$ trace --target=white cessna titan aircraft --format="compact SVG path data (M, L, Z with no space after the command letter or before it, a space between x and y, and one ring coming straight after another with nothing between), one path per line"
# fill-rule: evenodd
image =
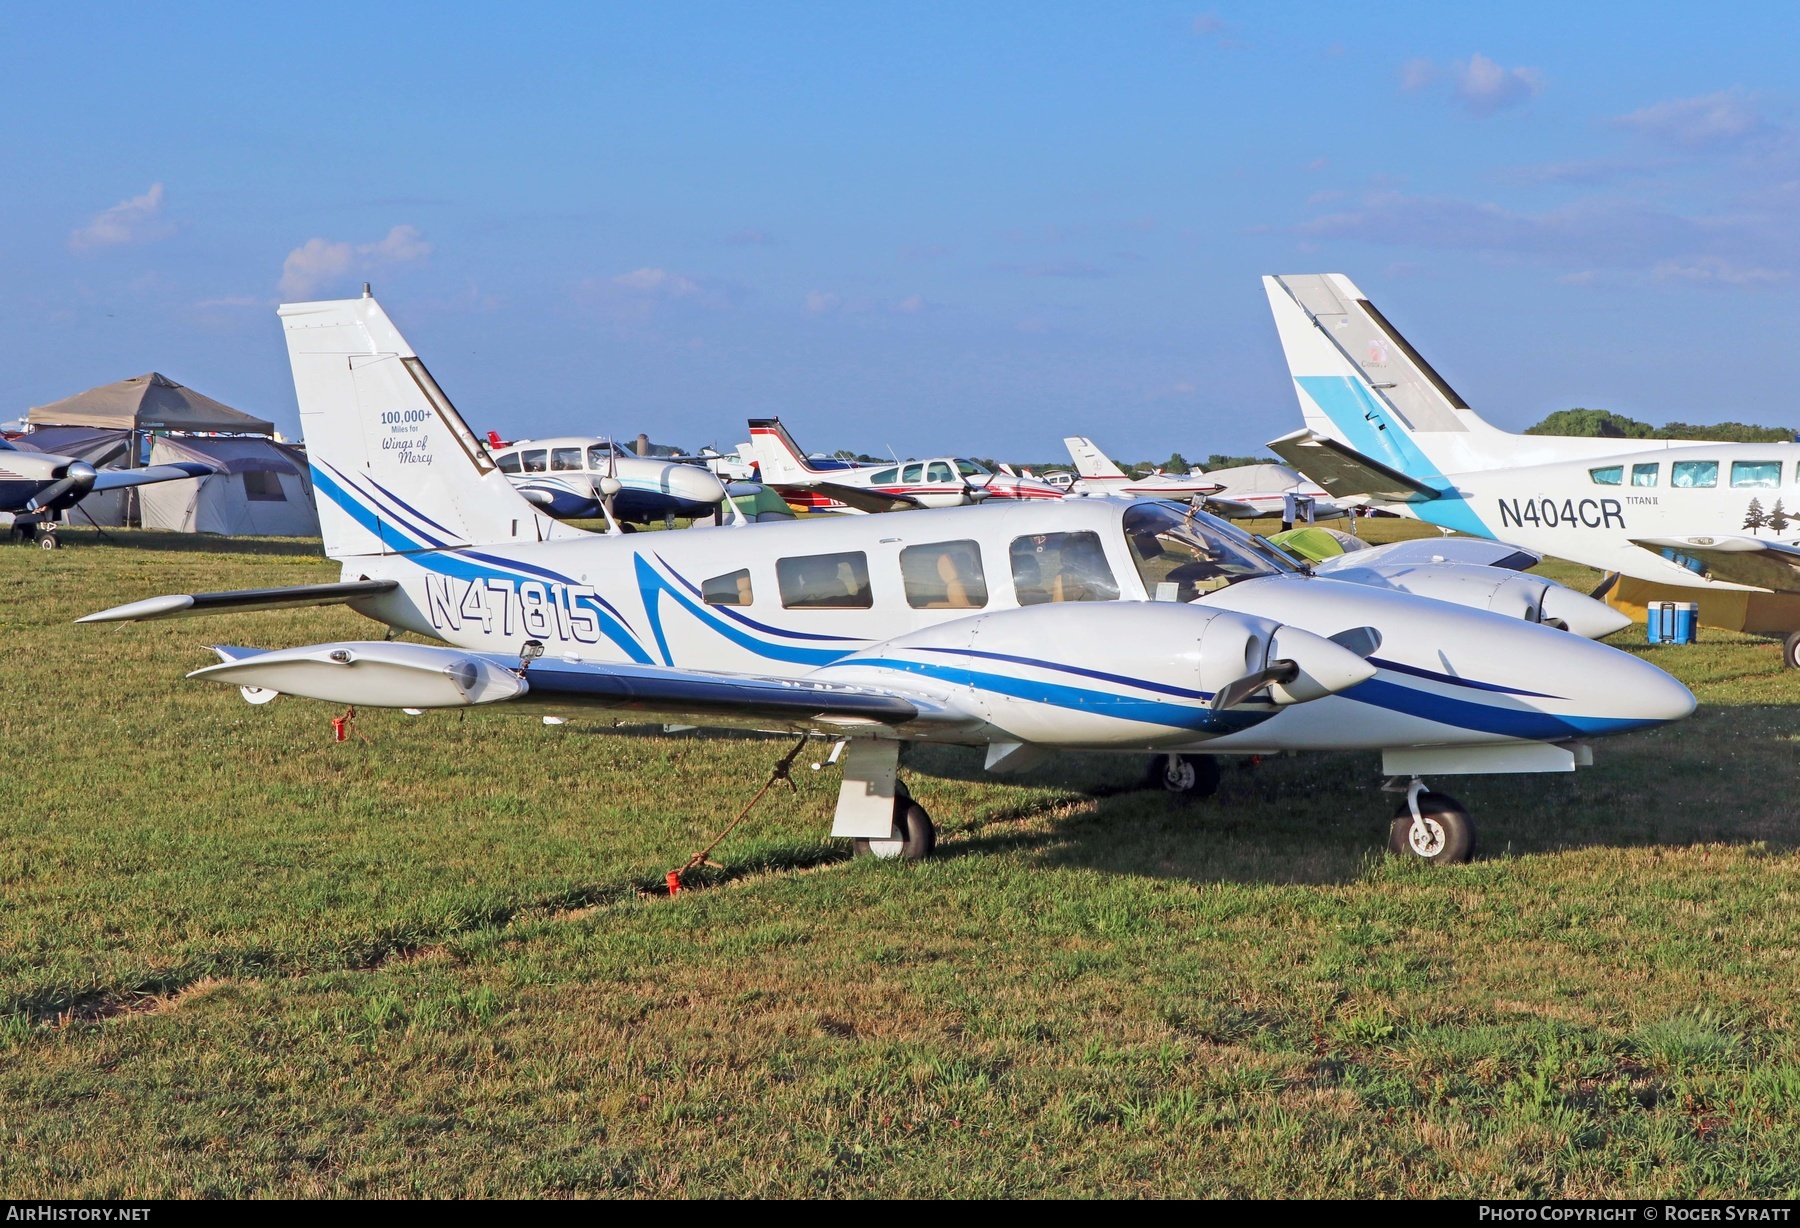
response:
M1522 435L1503 432L1479 417L1345 276L1331 274L1263 278L1306 425L1268 446L1336 494L1360 494L1443 528L1503 541L1638 579L1679 587L1800 591L1800 449L1790 445ZM1787 639L1786 662L1800 667L1800 628Z
M1426 788L1418 773L1565 771L1590 761L1590 739L1683 719L1695 702L1679 681L1626 653L1519 618L1301 573L1246 535L1194 509L1155 500L1087 499L620 536L587 534L543 515L519 497L376 301L369 298L281 306L327 551L344 566L340 584L151 598L83 620L124 621L343 602L380 624L442 641L436 645L370 639L270 650L218 647L219 662L190 676L240 686L254 703L285 693L340 704L426 709L524 705L545 713L611 713L822 736L849 744L832 832L874 856L923 857L935 847L935 826L895 777L900 743L911 740L984 747L989 769L1022 768L1066 748L1150 754L1167 787L1203 791L1218 781L1212 755L1307 750L1382 750L1387 773L1412 780L1390 828L1390 845L1437 862L1467 858L1475 832L1460 804Z

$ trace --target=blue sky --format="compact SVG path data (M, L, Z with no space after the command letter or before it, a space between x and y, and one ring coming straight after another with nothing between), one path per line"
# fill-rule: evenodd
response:
M1678 6L1234 4L353 6L10 6L1 16L6 191L0 194L0 415L151 368L293 429L297 422L274 303L355 292L366 278L474 426L511 435L579 431L731 445L750 415L779 414L807 446L1054 458L1065 433L1091 434L1117 456L1248 451L1299 422L1257 276L1269 272L1347 272L1480 411L1513 430L1568 405L1602 406L1654 421L1743 419L1799 425L1800 122L1792 80L1800 13L1793 5Z

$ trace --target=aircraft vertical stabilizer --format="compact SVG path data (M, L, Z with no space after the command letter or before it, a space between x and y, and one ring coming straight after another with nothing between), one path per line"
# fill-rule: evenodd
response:
M1090 439L1083 437L1068 437L1063 440L1075 465L1079 476L1084 479L1124 479L1128 476Z
M756 457L763 482L774 485L808 485L817 480L821 473L807 462L805 455L778 418L749 420Z
M336 558L577 536L581 533L541 514L520 497L373 296L356 299L290 304L280 306L327 555Z

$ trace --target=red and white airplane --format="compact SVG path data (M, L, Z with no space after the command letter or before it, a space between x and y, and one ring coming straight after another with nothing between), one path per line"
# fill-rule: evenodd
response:
M813 511L872 513L929 507L950 507L992 499L1027 500L1062 499L1066 493L1049 483L1004 472L998 474L969 458L947 457L872 465L807 457L778 419L751 419L752 446L764 483L777 489L788 503Z
M1064 441L1079 475L1069 485L1074 494L1102 494L1187 500L1199 495L1205 502L1206 510L1230 519L1250 519L1274 516L1286 520L1298 516L1310 520L1343 517L1347 510L1322 487L1285 465L1262 464L1177 475L1158 472L1138 479L1125 474L1089 437L1067 437Z

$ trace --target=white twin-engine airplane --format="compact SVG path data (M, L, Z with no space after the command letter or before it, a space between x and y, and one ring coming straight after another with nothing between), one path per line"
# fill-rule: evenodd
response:
M1479 417L1346 277L1334 274L1265 277L1264 281L1306 425L1268 446L1336 493L1366 495L1438 526L1511 543L1645 581L1688 587L1800 591L1800 451L1790 445L1522 435L1503 432ZM1800 629L1785 649L1789 666L1800 665Z
M786 499L815 511L875 513L916 508L942 508L977 503L985 499L1023 500L1063 498L1063 491L1043 481L1006 472L996 473L970 458L946 457L888 465L809 460L778 419L753 419L749 421L754 449L762 480L780 491Z
M1218 782L1214 755L1307 750L1382 750L1386 773L1413 780L1390 828L1390 845L1437 862L1467 858L1475 832L1459 803L1426 789L1419 773L1566 771L1590 761L1589 739L1683 719L1695 702L1679 681L1628 654L1529 620L1300 573L1266 545L1195 509L1155 500L1076 499L623 536L586 534L542 515L520 498L373 298L281 306L328 554L344 565L341 584L152 598L83 619L112 622L344 602L374 621L444 643L338 642L275 650L218 647L221 662L189 675L240 686L254 703L285 693L341 704L423 709L522 704L546 713L602 713L825 736L848 744L832 833L877 856L924 857L936 843L932 820L895 779L900 743L911 740L985 747L990 770L1023 768L1063 749L1148 753L1167 788L1206 792Z

